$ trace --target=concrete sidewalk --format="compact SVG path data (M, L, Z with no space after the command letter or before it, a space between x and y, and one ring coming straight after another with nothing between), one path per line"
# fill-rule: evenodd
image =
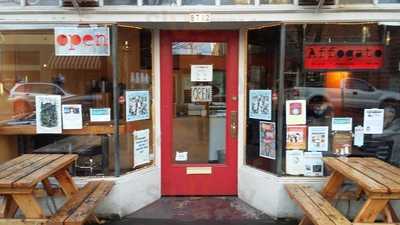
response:
M253 208L244 202L235 197L169 197L167 198L163 198L156 202L122 219L114 221L109 221L104 225L297 225L299 222L292 220L274 220L258 210Z

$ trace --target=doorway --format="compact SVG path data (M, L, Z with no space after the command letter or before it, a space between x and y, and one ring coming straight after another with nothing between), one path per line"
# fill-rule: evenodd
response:
M237 195L237 160L238 80L238 31L161 31L160 53L161 61L161 95L162 167L162 194L167 196L208 195Z

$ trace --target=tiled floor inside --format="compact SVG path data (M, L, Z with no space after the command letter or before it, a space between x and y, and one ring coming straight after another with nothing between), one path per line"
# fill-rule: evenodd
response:
M150 205L122 219L108 222L104 225L190 225L275 225L296 225L298 222L291 220L274 220L258 210L250 206L236 197L165 197Z

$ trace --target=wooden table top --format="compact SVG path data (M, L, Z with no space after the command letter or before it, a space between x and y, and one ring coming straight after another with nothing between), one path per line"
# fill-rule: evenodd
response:
M47 178L52 175L56 172L60 170L65 168L74 162L78 157L77 155L73 154L25 154L12 160L6 162L0 165L0 193L2 192L2 188L34 188L37 183Z
M400 193L400 168L393 166L378 159L374 158L341 157L337 158L331 157L325 157L323 159L326 165L333 170L338 172L348 179L356 183L365 190L371 193L384 193L388 194L395 193Z

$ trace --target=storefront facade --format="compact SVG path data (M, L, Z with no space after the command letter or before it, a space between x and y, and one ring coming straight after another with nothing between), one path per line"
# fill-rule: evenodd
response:
M80 156L74 170L76 180L81 184L94 179L107 179L116 181L116 186L99 210L103 214L127 215L165 196L234 195L275 218L300 216L299 212L286 194L283 184L300 183L320 188L328 174L320 163L322 155L346 155L373 156L399 166L400 158L397 141L400 107L400 1L321 1L321 5L313 1L252 1L248 2L202 1L155 2L141 1L83 1L76 7L69 1L20 1L0 2L0 81L1 111L0 142L5 150L1 156L2 162L23 153L76 153Z

